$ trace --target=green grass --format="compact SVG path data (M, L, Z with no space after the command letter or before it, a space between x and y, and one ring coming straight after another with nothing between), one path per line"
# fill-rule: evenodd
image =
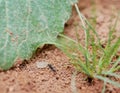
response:
M114 63L113 61L113 57L115 57L117 52L118 52L118 49L120 49L120 36L113 44L113 34L115 30L115 26L116 28L118 17L116 20L114 24L110 29L108 36L108 40L105 46L103 47L102 43L100 41L99 34L98 36L97 32L87 20L81 13L79 10L77 5L75 3L75 7L77 11L82 24L82 29L84 30L85 34L85 43L86 44L82 45L79 40L79 35L77 31L76 32L76 36L77 40L76 41L62 34L60 34L58 39L55 44L55 45L63 51L69 58L71 63L75 66L76 70L85 74L90 78L92 79L96 78L101 80L105 82L103 84L109 83L115 86L120 87L120 83L116 82L118 81L114 81L110 78L105 76L115 77L116 78L120 78L120 75L115 73L118 71L120 71L120 64L119 66L120 60L120 54L118 58L117 57ZM102 93L104 90L105 92L105 85L104 85ZM91 50L90 48L91 46Z

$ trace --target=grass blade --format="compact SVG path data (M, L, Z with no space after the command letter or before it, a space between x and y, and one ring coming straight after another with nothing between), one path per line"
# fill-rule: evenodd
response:
M115 86L120 88L120 83L114 81L102 76L96 75L95 77L103 81L111 84Z
M116 53L118 50L120 46L120 38L118 38L118 39L112 47L106 50L106 52L102 60L99 64L99 68L101 71L104 67L105 69L107 65L108 66L110 63L113 57Z
M120 78L120 75L116 74L117 73L112 73L108 71L109 72L104 72L101 74L112 76L116 78Z
M102 93L105 93L106 87L106 82L104 80L103 90L102 88Z
M109 72L113 72L116 68L116 67L120 62L120 56L117 61L113 64L112 68L109 70Z
M110 30L108 37L108 42L106 46L106 48L109 48L111 44L113 32L114 32L117 25L120 14L119 12L118 15L113 26L112 27L110 26L111 27Z
M71 79L71 87L72 93L79 93L77 92L76 83L76 79L77 71L73 72Z

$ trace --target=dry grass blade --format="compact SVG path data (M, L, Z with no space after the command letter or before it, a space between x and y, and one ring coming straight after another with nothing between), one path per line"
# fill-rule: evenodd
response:
M76 79L77 71L73 72L71 79L71 87L72 93L79 93L77 92L76 83Z

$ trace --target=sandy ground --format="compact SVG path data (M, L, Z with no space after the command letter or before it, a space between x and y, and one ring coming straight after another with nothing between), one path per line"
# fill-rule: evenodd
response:
M70 64L69 60L66 55L57 48L54 46L50 45L45 47L41 50L36 52L36 56L35 54L30 60L26 61L25 61L20 65L13 68L9 70L4 72L0 72L0 93L72 93L71 82L72 75L75 71L74 67ZM96 28L101 39L105 44L109 30L109 26L114 23L116 17L118 13L118 10L120 10L120 0L92 0L96 3L93 3L89 0L80 0L79 4L78 4L81 11L85 16L86 18L91 19L95 17L96 17L97 23L97 24ZM83 73L78 73L76 77L76 85L78 93L101 93L102 88L103 86L103 82L99 80L95 79L91 82L93 83L89 83L84 79L87 78L86 75L82 74ZM73 14L71 18L68 22L65 27L65 34L75 39L75 30L81 31L80 32L80 38L82 44L84 41L84 33L79 27L75 28L75 24L79 24L79 18L76 12L74 6L73 8ZM36 63L38 61L44 61L50 63L54 69L54 70L47 66L46 68L41 69L37 68ZM120 93L120 89L108 84L107 86L106 93ZM116 36L120 36L120 29L119 25L120 23L119 22L116 28Z

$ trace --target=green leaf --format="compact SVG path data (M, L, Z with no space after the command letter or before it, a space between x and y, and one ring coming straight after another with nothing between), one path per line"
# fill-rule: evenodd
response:
M0 0L0 68L5 69L5 70L10 68L15 62L16 60L21 59L27 59L31 57L33 52L37 49L37 47L44 45L46 43L54 42L54 41L59 33L63 31L64 25L65 22L69 19L71 11L71 5L77 1L78 0Z

